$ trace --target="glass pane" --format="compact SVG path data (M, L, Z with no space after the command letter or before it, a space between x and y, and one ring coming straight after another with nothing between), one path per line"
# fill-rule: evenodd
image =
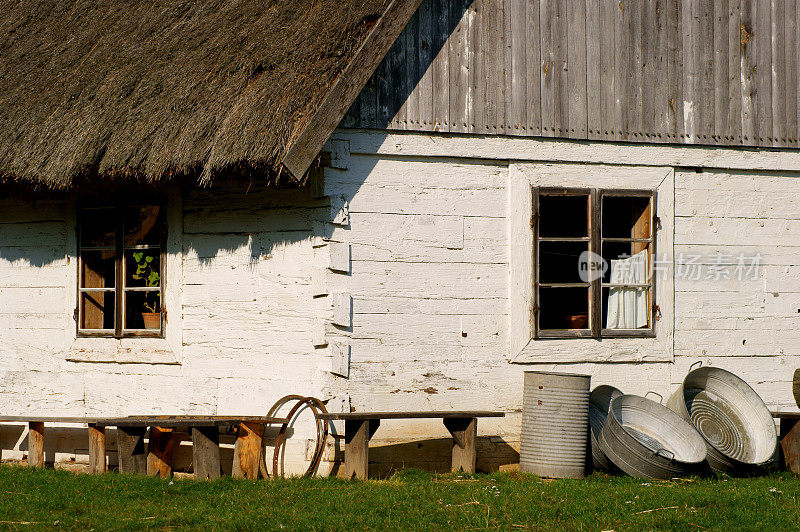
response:
M589 214L590 204L588 195L569 196L539 195L539 237L589 237Z
M587 281L581 279L581 259L586 260L589 247L588 242L539 242L539 283L578 283Z
M161 304L159 291L126 291L124 295L125 299L125 323L124 328L129 329L153 329L157 330L161 328L160 319Z
M607 329L646 329L650 327L650 319L652 306L650 302L650 288L614 288L604 287L602 293L602 326Z
M114 247L116 244L115 234L116 236L117 221L114 209L108 208L106 209L85 209L81 211L80 220L81 247Z
M589 288L539 288L539 329L589 329L589 299L590 295Z
M81 316L80 329L114 329L114 314L115 310L114 299L114 292L95 292L91 293L82 293L80 297L80 314Z
M160 251L156 249L145 249L141 250L125 250L125 287L161 287L160 266Z
M115 260L116 254L114 250L99 250L97 251L83 251L81 255L82 262L81 275L81 288L109 288L115 286Z
M650 206L652 197L632 197L602 196L602 236L608 238L650 238L651 232L652 219Z
M124 246L149 245L160 245L162 241L163 230L164 226L164 215L163 210L158 206L146 206L142 207L133 207L125 209L124 220Z
M649 262L650 256L648 243L610 242L603 242L602 249L603 258L608 266L603 277L603 282L610 283L626 283L641 284L648 283L650 279L650 271Z

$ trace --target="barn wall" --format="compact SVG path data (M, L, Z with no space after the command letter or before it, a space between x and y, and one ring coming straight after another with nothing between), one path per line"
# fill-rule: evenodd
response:
M313 348L310 325L318 313L311 294L311 275L315 252L311 237L316 213L331 211L325 200L313 200L307 191L268 192L254 187L247 192L242 188L214 189L210 192L195 191L185 196L168 230L180 245L170 257L166 278L168 295L178 293L167 312L171 328L167 330L168 340L126 340L76 339L72 315L75 304L74 199L55 202L31 202L5 201L0 209L0 409L4 415L97 415L110 416L138 414L265 414L274 401L286 394L297 393L318 396L327 373L319 370L322 355ZM54 439L62 458L74 457L86 448L85 431L74 430ZM295 431L296 452L287 452L290 461L303 465L308 428L303 418ZM2 449L25 449L24 431L5 426Z
M344 124L348 127L585 139L618 140L639 143L664 143L798 147L799 131L798 57L800 13L796 0L424 0L349 112Z
M800 362L798 278L800 219L792 198L800 195L800 175L789 153L764 152L743 163L744 153L726 149L661 147L657 158L635 146L607 148L619 162L597 166L589 146L560 141L498 139L492 146L484 138L404 133L375 133L340 130L333 139L337 151L349 150L342 168L325 170L325 194L344 196L349 203L349 226L332 229L328 238L351 246L352 274L338 280L335 289L353 294L352 328L338 332L351 347L350 379L334 379L332 394L346 394L357 410L488 408L508 412L504 420L480 420L479 433L493 438L485 440L484 459L497 450L500 441L516 449L520 421L522 373L527 370L577 371L591 374L593 385L608 383L640 395L652 389L666 397L682 379L690 365L698 360L734 371L747 380L772 407L792 408L791 375ZM564 182L574 186L583 164L586 186L603 186L596 179L602 173L636 174L636 167L662 172L666 159L673 163L663 174L668 180L671 212L658 213L674 220L673 254L678 261L703 263L700 279L674 277L674 335L655 362L600 363L614 354L599 352L597 362L567 363L575 352L596 353L586 345L594 340L572 340L527 364L516 358L509 341L509 261L510 231L508 186L513 167L525 166L531 154L546 161L550 177L563 173ZM411 456L397 441L401 435L443 439L447 432L436 422L385 423L374 438ZM755 279L736 280L736 256L762 256ZM705 279L719 268L718 251L726 258L721 279ZM775 170L750 170L722 168L744 164ZM623 340L607 349L624 349ZM445 464L447 454L442 452L439 465Z

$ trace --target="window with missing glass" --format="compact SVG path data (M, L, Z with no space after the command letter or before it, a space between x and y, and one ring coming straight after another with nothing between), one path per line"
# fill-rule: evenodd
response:
M535 188L533 196L534 266L534 307L535 333L537 338L653 336L659 308L655 305L656 279L654 273L656 234L658 220L655 210L655 191L584 189L561 189Z
M166 210L164 205L144 202L121 205L82 205L78 212L78 302L76 313L78 335L106 337L163 337L164 319L164 253L166 237Z

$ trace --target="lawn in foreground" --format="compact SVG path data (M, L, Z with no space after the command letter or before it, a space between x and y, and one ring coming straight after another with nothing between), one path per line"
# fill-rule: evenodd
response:
M437 475L405 470L387 480L361 482L332 479L294 479L270 481L244 481L225 478L211 482L161 479L111 473L95 476L52 470L35 470L13 466L0 466L0 528L29 530L33 528L129 529L155 527L299 529L470 529L487 528L510 529L631 530L654 529L687 530L795 530L800 522L800 480L786 474L750 479L695 479L667 482L595 475L583 480L544 480L525 474L459 475Z

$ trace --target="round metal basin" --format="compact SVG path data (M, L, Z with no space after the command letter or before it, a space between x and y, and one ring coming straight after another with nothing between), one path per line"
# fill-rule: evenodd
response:
M633 395L623 395L612 399L607 418L600 435L599 442L600 448L616 466L629 475L642 478L666 479L701 472L706 455L706 444L702 437L692 425L667 407L653 401Z
M715 472L736 475L745 475L754 473L774 456L777 446L777 436L773 419L768 409L758 394L744 381L732 373L716 367L701 367L690 372L668 402L668 406L696 427L707 443L709 464Z
M624 395L622 391L610 385L599 385L591 393L589 400L590 445L593 468L600 471L611 472L618 470L600 448L598 441L609 410L611 400L618 396Z

